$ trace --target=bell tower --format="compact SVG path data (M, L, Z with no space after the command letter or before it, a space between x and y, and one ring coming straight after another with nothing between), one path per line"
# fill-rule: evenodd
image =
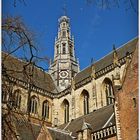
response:
M55 38L54 53L54 59L52 63L50 64L50 68L49 72L52 76L54 79L56 85L60 90L64 90L66 88L70 85L71 85L71 81L74 76L79 72L79 64L75 56L74 45L74 37L71 36L70 25L70 19L66 16L61 16L59 20L58 19L59 24L57 37Z

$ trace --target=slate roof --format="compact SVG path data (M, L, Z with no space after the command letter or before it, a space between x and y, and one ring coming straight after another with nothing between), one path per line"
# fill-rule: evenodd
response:
M24 123L20 125L18 122L16 125L16 129L19 136L21 140L36 140L37 139L39 135L41 130L41 126L33 124L29 124L28 122L28 124L24 122Z
M8 55L7 54L3 52L2 55L2 60L5 60L1 62L5 63L4 64L4 68L5 66L7 70L7 73L11 76L20 80L26 82L27 80L26 76L22 73L24 72L20 72L18 73L17 71L21 71L23 70L23 66L27 63L26 62L19 59L10 55L7 58L6 55ZM38 87L45 90L50 91L48 92L54 91L56 90L52 77L46 72L36 67L35 66L33 73L33 82L34 86ZM17 72L11 72L11 70L13 70ZM5 58L6 56L6 59Z
M32 124L27 121L24 120L24 122L22 118L20 118L20 120L19 118L17 122L17 120L15 121L16 127L17 132L21 140L36 140L38 139L40 134L44 133L44 134L48 135L48 131L52 139L53 140L73 140L73 138L69 135L70 134L63 131L56 130L53 128L46 127L46 128L42 126L38 124L39 125L35 124ZM43 131L41 131L41 128L43 127ZM49 129L47 130L45 132L45 129Z
M64 131L52 128L48 128L48 132L49 131L51 135L53 140L73 140L73 139L69 134L69 133L64 132Z
M72 132L72 136L73 136L77 137L77 133L76 132L81 130L83 125L83 122L85 122L89 124L90 124L91 128L92 128L92 132L94 132L98 130L102 129L102 128L106 123L112 115L114 112L114 105L112 104L113 105L106 106L90 113L86 115L80 117L73 120L68 124L68 123L60 125L59 127L58 125L58 128L63 130L65 127L65 130ZM110 119L111 125L115 125L115 117L113 116L111 120ZM109 126L109 122L106 126L106 127Z
M138 42L138 38L136 38L123 45L120 48L116 49L116 50L118 54L118 58L120 59L126 56L126 52L132 53L133 52L134 52L136 45ZM94 63L95 67L95 72L97 72L106 67L112 64L113 62L113 50L111 53L107 54L107 55L96 62ZM89 66L83 70L76 75L75 78L75 83L77 83L89 77L90 77L91 73L91 66Z

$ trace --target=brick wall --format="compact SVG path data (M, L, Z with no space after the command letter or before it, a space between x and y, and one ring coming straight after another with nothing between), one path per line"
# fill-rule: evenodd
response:
M138 48L136 48L136 49L133 56L132 60L128 65L125 77L122 88L115 96L116 96L116 100L118 103L118 107L120 116L120 120L121 136L122 140L136 140L137 138L138 120Z

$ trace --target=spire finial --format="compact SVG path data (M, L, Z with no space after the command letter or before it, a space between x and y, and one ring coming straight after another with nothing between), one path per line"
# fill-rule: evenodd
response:
M65 17L67 12L66 5L66 0L64 0L63 10L63 14Z
M116 49L115 44L113 44L113 49L115 52Z
M94 64L94 60L92 56L91 61L91 65Z

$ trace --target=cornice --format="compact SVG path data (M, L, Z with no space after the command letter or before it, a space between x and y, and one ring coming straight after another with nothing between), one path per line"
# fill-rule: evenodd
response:
M47 90L40 88L32 84L32 85L26 82L13 77L9 76L10 80L14 83L18 84L22 87L26 89L29 89L30 86L31 91L37 92L38 93L44 96L46 96L52 99L56 98L60 98L68 94L71 94L72 87L71 86L64 90L60 92L56 93L47 91ZM113 63L95 73L96 78L94 79L97 79L113 70L114 70L115 67L114 67ZM92 79L93 79L91 75L90 76L77 83L75 83L75 89L73 90L76 90L92 81ZM126 62L126 56L124 57L120 59L119 58L119 62L121 66L125 64ZM130 57L132 57L132 53L131 52Z
M29 90L30 88L31 92L36 92L44 96L47 96L53 99L55 95L55 93L47 91L47 90L40 88L32 84L30 84L26 82L10 76L8 76L9 80L12 80L10 81L18 85L19 85L25 89Z

